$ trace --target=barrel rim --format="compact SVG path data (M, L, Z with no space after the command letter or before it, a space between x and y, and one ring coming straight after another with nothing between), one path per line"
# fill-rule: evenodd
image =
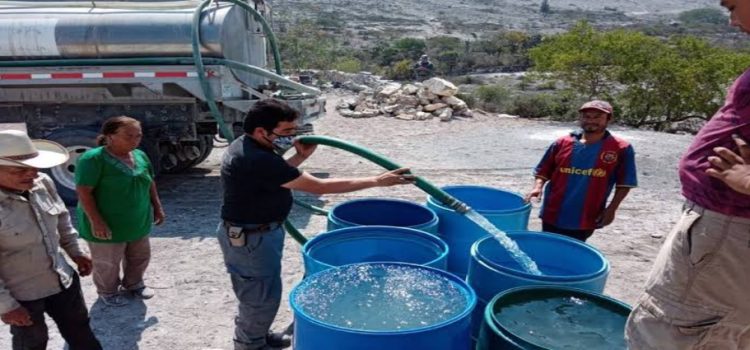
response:
M447 190L464 188L473 189L492 190L490 191L500 192L517 196L522 199L524 198L521 193L487 186L467 185L452 185L450 186L441 187L442 190ZM526 211L531 207L531 203L529 202L518 208L509 210L489 210L472 208L472 210L480 214L494 215L507 214ZM434 198L431 194L427 199L429 203L447 211L456 211Z
M325 273L332 273L332 269L322 271L303 280L292 290L289 296L289 300L294 316L298 316L315 325L347 333L381 336L406 335L425 332L445 327L471 317L473 311L477 304L477 296L472 287L467 283L451 273L431 267L416 264L404 263L382 262L377 262L373 263L362 263L343 265L333 269L340 269L364 265L387 265L409 267L429 270L453 282L464 290L468 302L466 308L462 312L447 320L434 324L425 327L415 328L403 331L383 331L359 330L332 325L316 319L306 314L296 303L296 297L300 289L311 280L320 276Z
M417 228L429 226L438 222L439 219L436 213L431 209L423 205L406 200L389 198L363 198L361 199L351 200L339 203L332 207L328 215L329 220L333 219L350 226L387 226L385 225L364 225L341 219L340 217L336 216L336 210L342 206L348 205L353 203L356 204L363 202L395 202L401 204L405 204L414 207L419 207L420 209L424 209L431 214L432 218L430 220L420 224L408 226L392 226L395 227Z
M315 245L319 244L323 241L336 238L347 235L369 231L389 232L406 234L421 238L436 244L442 250L438 257L428 262L423 265L430 265L446 259L450 251L449 245L441 238L431 233L420 230L405 227L387 226L353 226L329 231L319 235L309 240L303 245L302 250L303 257L306 257L329 269L348 265L334 266L326 263L314 258L309 254ZM367 264L365 263L356 263L359 264Z
M569 244L576 245L594 253L603 263L601 267L597 271L592 273L573 276L560 276L538 275L531 274L524 271L509 268L494 262L480 253L479 248L486 241L495 238L491 234L479 239L472 245L470 255L481 263L490 268L522 278L532 281L556 281L560 282L577 281L583 281L595 279L604 274L608 273L610 269L610 265L608 261L600 251L594 247L574 239L555 234L537 231L512 230L514 231L505 231L509 237L517 235L531 235L559 241Z
M562 292L568 292L572 296L576 295L580 296L584 296L588 298L606 302L605 304L622 310L626 314L632 313L632 306L606 295L578 288L570 287L563 287L543 285L537 285L535 286L521 286L506 290L495 296L486 306L484 312L484 322L487 322L494 330L498 330L498 333L520 345L532 346L536 349L548 349L525 340L514 333L509 331L496 317L495 307L500 299L505 298L528 295L535 291Z

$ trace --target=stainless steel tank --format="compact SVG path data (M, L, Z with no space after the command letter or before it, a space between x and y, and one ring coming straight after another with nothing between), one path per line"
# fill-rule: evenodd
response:
M191 57L193 56L191 42L193 9L113 9L66 7L62 4L54 8L23 8L3 7L0 2L0 60L66 59L83 58ZM240 7L224 3L218 7L213 4L206 8L200 21L201 49L204 57L226 58L260 67L266 67L266 37L260 24L250 14ZM261 83L238 71L237 76L252 86ZM258 8L261 12L266 9Z

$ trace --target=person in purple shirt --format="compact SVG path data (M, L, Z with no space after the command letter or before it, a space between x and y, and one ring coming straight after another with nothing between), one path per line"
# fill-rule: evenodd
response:
M680 163L679 172L685 202L682 216L667 238L655 262L643 294L636 303L626 325L625 335L630 349L750 349L750 274L748 270L750 254L750 197L750 171L745 161L750 159L750 151L741 139L750 139L750 68L730 86L725 104L700 131ZM731 23L750 35L750 0L722 0L721 4L731 12ZM734 153L739 151L745 158Z

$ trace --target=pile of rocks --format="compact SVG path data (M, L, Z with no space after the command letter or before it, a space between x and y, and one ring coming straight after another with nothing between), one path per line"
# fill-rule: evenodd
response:
M458 88L448 81L438 78L433 78L421 83L403 85L396 83L392 83L374 92L366 91L360 92L358 98L343 102L336 108L341 116L355 118L368 118L380 116L393 117L404 120L426 120L439 117L441 121L450 121L454 116L472 117L473 113L465 102L455 96L458 92Z

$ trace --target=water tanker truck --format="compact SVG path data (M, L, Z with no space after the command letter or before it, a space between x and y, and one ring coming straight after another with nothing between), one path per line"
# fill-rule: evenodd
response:
M95 138L104 120L123 115L137 119L142 123L144 137L141 147L150 157L156 172L176 173L197 165L210 155L217 135L230 140L242 133L242 120L246 111L256 102L271 97L285 100L302 113L302 132L311 131L311 122L325 113L325 101L316 89L295 82L283 77L276 43L265 17L269 10L263 0L108 2L90 1L4 1L0 3L0 123L25 123L30 137L55 141L67 147L71 157L67 163L49 171L67 203L75 202L74 173L77 159L85 151L95 146ZM266 70L270 53L273 58L273 71Z

